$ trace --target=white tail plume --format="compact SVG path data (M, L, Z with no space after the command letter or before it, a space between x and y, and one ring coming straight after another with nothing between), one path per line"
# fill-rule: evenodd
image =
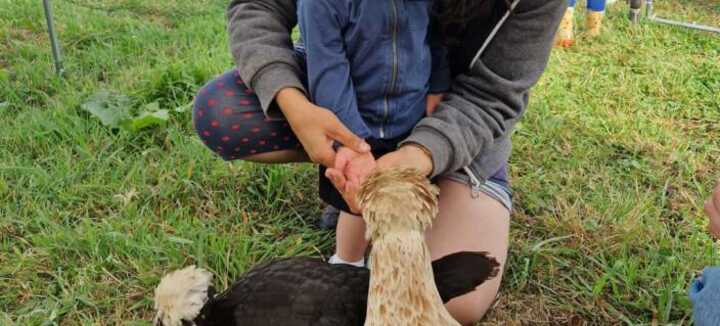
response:
M155 307L156 313L155 320L155 325L170 326L181 326L183 320L192 322L198 315L205 304L208 300L208 289L212 283L213 276L210 272L192 265L183 269L172 272L163 277L155 292Z

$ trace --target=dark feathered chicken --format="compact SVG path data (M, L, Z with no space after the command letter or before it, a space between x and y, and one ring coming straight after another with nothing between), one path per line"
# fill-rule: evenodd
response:
M317 258L295 257L275 261L253 268L222 294L215 295L211 287L212 275L208 272L192 266L172 273L163 278L155 293L156 325L170 326L189 325L208 326L213 325L234 326L362 326L365 319L370 270L346 265L332 265ZM485 253L464 252L447 256L433 263L435 279L440 294L444 302L472 291L483 282L497 275L499 263Z

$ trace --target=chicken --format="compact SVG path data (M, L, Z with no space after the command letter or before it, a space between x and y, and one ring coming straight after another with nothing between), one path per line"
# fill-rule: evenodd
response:
M162 326L196 325L200 326L223 325L229 326L238 325L248 326L311 325L323 326L364 325L369 279L369 270L348 265L332 265L318 258L304 257L293 257L273 261L253 268L222 293L216 294L212 286L212 274L193 265L166 275L155 290L155 325ZM455 297L468 293L497 272L497 262L487 257L485 253L462 252L447 256L433 262L436 280L442 300L446 302Z
M438 189L430 183L428 179L413 169L392 169L375 173L365 182L359 194L359 202L363 209L363 217L366 222L366 236L373 244L370 256L371 271L367 309L366 326L459 326L442 303L447 297L438 292L435 281L445 279L437 274L447 269L440 264L432 264L429 250L425 242L425 233L438 213L437 197ZM479 253L486 261L473 267L459 267L459 269L482 278L480 283L497 275L499 264L485 253Z
M368 234L376 242L371 254L372 270L346 265L332 265L318 258L294 257L276 260L253 268L222 293L216 294L212 287L212 274L194 266L170 273L162 279L155 292L155 325L170 326L190 325L259 326L308 326L413 325L444 325L424 323L431 319L416 318L420 323L380 323L388 312L404 313L411 311L416 316L449 317L442 303L472 291L485 281L497 275L499 263L484 252L463 252L452 254L430 263L422 232L430 223L436 211L435 192L426 179L414 177L404 181L406 174L384 173L370 177L370 182L363 189L370 212L368 216ZM392 197L406 201L382 212ZM387 191L408 191L404 194L391 195ZM372 316L381 317L366 321L366 311ZM396 282L396 284L379 284L382 282ZM387 182L394 185L387 188Z

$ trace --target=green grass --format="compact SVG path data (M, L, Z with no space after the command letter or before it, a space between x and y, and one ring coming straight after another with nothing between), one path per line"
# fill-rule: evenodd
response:
M167 127L133 135L108 130L79 108L85 98L100 88L126 93L142 104L157 101L166 109L189 104L196 89L213 76L231 67L224 21L225 0L179 0L156 2L140 0L79 0L54 2L67 68L66 78L54 77L40 1L0 0L0 213L0 325L73 325L148 324L152 289L165 272L194 262L215 272L221 288L253 264L277 256L328 253L333 235L314 230L311 224L322 206L314 194L316 172L311 166L265 166L225 163L211 155L191 132L188 113L175 115ZM685 289L696 271L707 265L720 264L716 245L705 234L701 206L720 170L720 37L648 23L634 28L627 24L623 4L610 11L605 33L592 42L581 36L574 49L554 51L547 73L535 89L527 116L516 131L512 171L517 209L513 216L511 253L500 301L486 322L597 324L689 324L691 312ZM697 2L664 7L658 2L658 13L705 22L720 22L720 9Z

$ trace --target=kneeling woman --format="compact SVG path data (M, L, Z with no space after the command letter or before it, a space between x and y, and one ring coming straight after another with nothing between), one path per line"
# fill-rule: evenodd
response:
M230 44L237 67L207 84L198 94L194 109L194 123L200 136L208 147L227 160L244 160L267 163L279 163L311 161L325 167L334 167L339 143L358 153L372 150L378 159L376 165L385 167L402 166L417 168L436 180L440 188L439 215L426 237L433 259L462 251L487 251L503 265L507 256L511 202L507 166L511 148L510 134L527 107L529 92L545 69L555 33L566 5L565 0L516 0L512 3L501 0L436 0L434 12L445 44L452 77L452 87L433 112L417 122L409 135L387 139L374 136L364 140L350 132L331 111L313 104L308 99L304 81L306 61L291 44L291 32L297 21L295 0L234 0L228 9ZM496 297L500 284L500 276L468 294L447 303L448 310L460 323L467 324L480 320ZM323 200L342 209L347 209L341 195L321 172L320 195ZM387 28L409 18L397 14L397 9L409 2L430 0L382 0L379 4L387 5ZM351 234L346 237L362 242L363 234ZM375 73L390 76L393 68Z

